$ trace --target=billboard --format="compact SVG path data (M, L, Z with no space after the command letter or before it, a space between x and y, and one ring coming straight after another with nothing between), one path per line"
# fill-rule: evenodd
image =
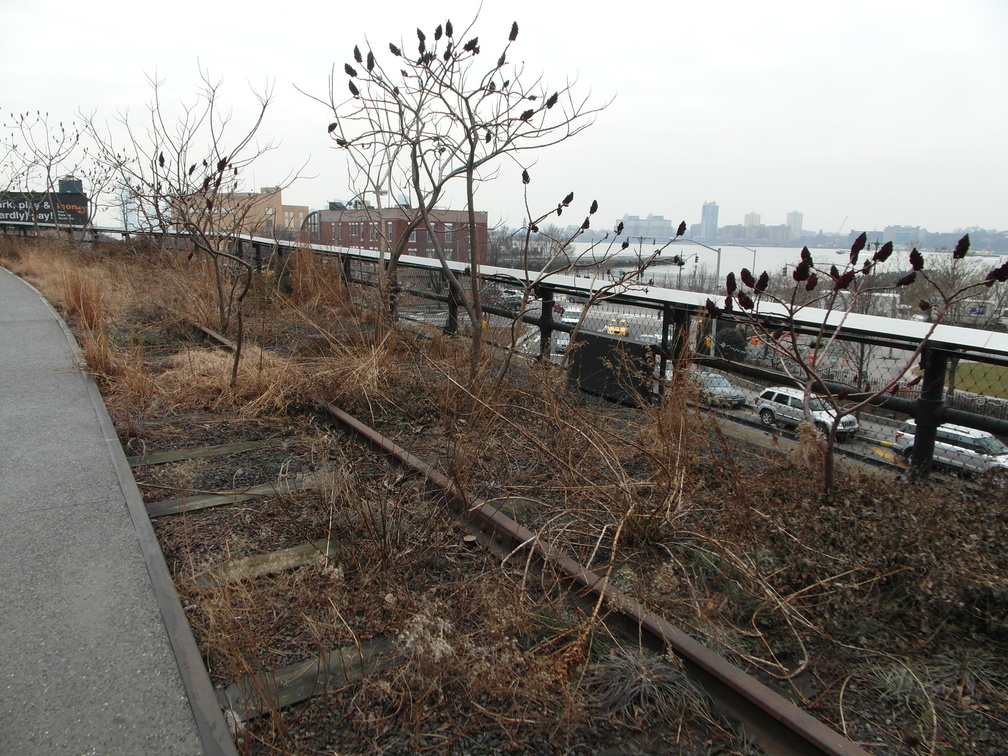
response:
M82 226L87 223L89 205L87 195L79 193L7 192L0 191L0 223L9 222L36 223L42 224Z

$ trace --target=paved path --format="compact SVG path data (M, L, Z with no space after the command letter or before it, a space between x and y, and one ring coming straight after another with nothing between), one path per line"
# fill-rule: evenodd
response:
M0 754L59 756L65 755L231 754L235 752L121 448L94 382L78 370L77 344L61 319L33 288L0 267Z

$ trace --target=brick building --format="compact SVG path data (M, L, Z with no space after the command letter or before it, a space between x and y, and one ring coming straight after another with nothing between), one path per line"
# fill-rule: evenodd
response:
M314 211L308 215L303 228L310 241L326 245L378 250L391 250L405 233L410 220L417 211L413 209L360 207L332 201L326 210ZM436 235L448 260L466 262L471 262L470 249L469 220L467 211L436 209L430 212L432 229L420 226L409 235L404 254L428 257L434 257L434 245L431 234ZM486 264L488 229L486 212L476 212L476 250L479 263Z

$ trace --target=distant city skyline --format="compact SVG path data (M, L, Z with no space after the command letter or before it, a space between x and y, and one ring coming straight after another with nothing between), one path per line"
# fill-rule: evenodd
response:
M722 207L716 200L708 200L700 205L699 220L694 217L670 218L657 214L638 215L626 214L616 221L614 225L623 222L629 235L653 238L660 238L666 234L671 236L679 221L685 221L690 235L702 241L724 228L754 229L769 228L778 229L781 234L786 228L787 240L796 240L809 235L844 236L854 233L884 233L888 231L906 236L909 229L931 234L942 234L983 228L978 226L961 226L950 228L929 227L925 225L890 222L876 228L860 228L847 224L835 229L804 227L804 213L798 210L785 212L782 223L767 222L762 213L752 210L742 213L741 223L720 223ZM982 230L1008 234L1008 230L992 228ZM705 213L708 217L709 229L705 231L704 222Z
M826 245L845 244L863 231L868 235L869 243L890 241L899 246L918 246L923 249L932 248L951 247L965 229L935 230L920 226L889 224L879 229L841 229L836 231L821 229L803 229L803 213L797 210L788 212L782 224L764 224L760 212L750 211L743 214L743 223L718 225L719 205L715 200L703 202L700 209L701 222L691 222L686 218L687 228L686 240L732 246L758 246L779 247L803 244L807 241ZM660 244L673 238L679 221L652 213L645 216L627 214L615 222L614 227L623 226L622 236L632 241ZM970 234L975 243L974 251L1008 253L1008 231L974 229Z

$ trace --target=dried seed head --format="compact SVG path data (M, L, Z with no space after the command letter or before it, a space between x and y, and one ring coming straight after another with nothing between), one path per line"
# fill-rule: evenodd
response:
M857 263L859 254L864 248L867 242L867 236L865 232L862 232L857 238L851 247L850 256L850 261L852 265Z
M970 244L969 234L965 234L958 242L953 252L953 259L961 259L965 257L968 251Z

